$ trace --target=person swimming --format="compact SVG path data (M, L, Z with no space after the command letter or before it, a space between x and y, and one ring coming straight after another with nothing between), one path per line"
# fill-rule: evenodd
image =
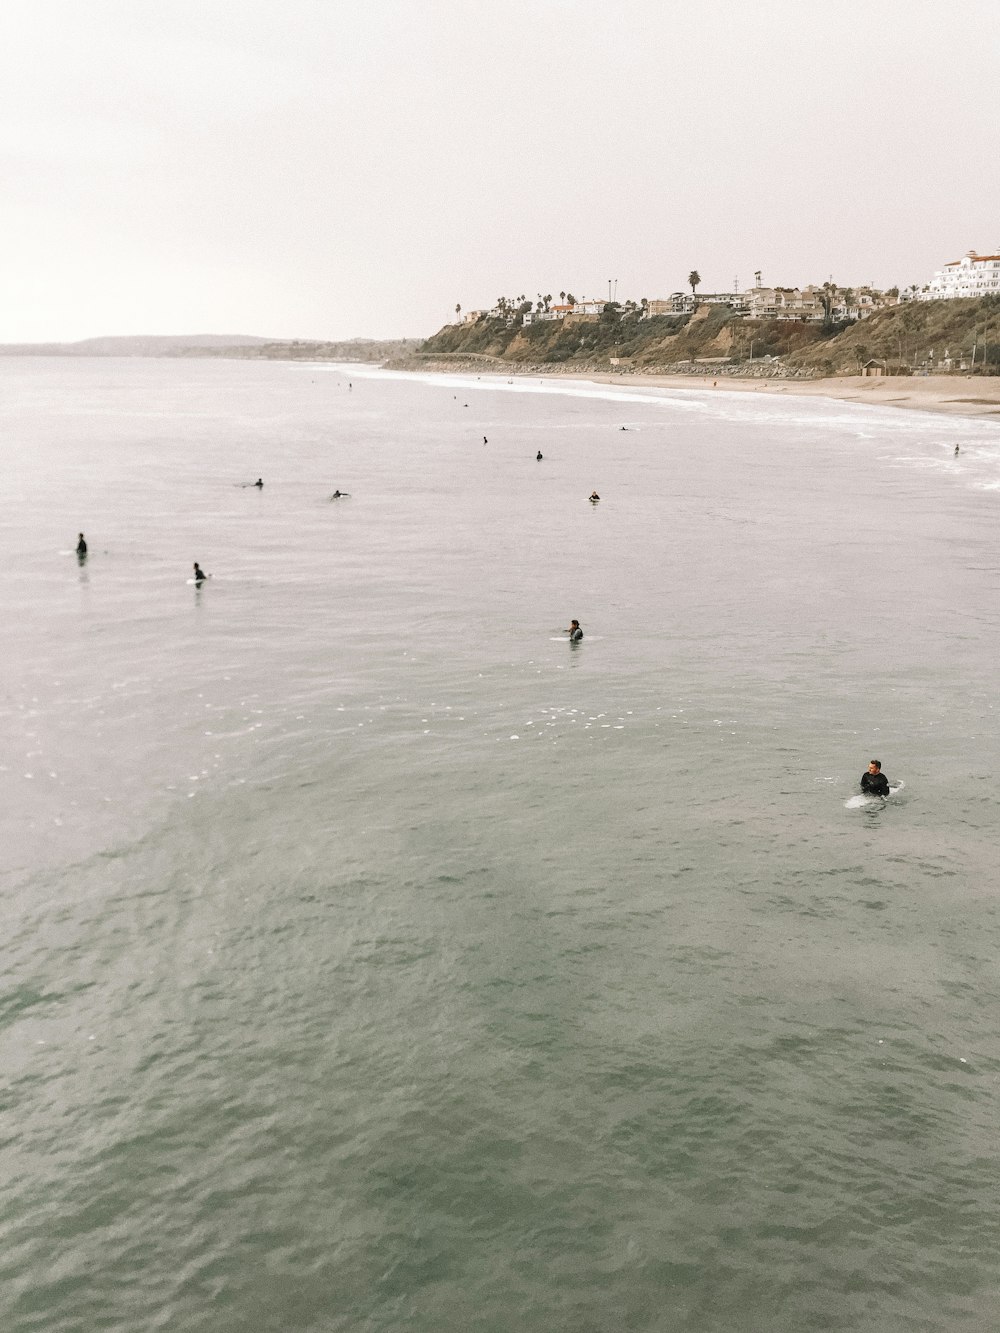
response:
M579 642L583 637L583 632L578 620L573 619L568 630L565 631L569 636L571 642Z
M193 567L194 571L194 580L196 584L199 584L209 577L201 568L198 562L196 560Z
M597 503L600 499L600 497L596 490L591 493L589 498L592 503Z
M350 493L342 492L338 489L333 493L331 494L330 499L333 500L341 498L348 498Z
M259 489L263 488L264 483L261 478L258 478L256 482L252 485Z
M76 553L78 557L85 557L88 552L88 547L84 535L81 531L78 535L78 542L76 546Z
M860 784L863 793L874 796L887 797L890 793L888 778L881 772L881 762L875 758L869 762L868 769L861 775Z

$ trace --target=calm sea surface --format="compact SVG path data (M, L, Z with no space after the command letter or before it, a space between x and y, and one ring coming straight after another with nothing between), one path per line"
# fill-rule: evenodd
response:
M0 442L3 452L2 884L0 1326L6 1332L328 1333L562 1333L993 1329L1000 1326L1000 1008L998 643L1000 425L781 396L393 375L366 368L238 362L0 359ZM845 809L871 756L905 789L885 804ZM559 633L574 616L587 635L575 648ZM188 582L194 559L214 576L200 590ZM91 549L83 567L71 552L81 528Z

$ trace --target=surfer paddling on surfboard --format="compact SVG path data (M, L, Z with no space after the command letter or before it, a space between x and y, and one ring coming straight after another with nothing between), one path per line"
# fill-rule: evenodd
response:
M862 775L860 781L861 790L865 794L873 796L888 797L890 790L888 779L881 771L881 761L874 759L869 762L868 768Z

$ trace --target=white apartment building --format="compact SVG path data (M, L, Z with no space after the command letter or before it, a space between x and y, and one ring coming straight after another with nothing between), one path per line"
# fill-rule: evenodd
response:
M942 270L936 272L926 288L918 294L918 299L925 300L981 297L987 295L1000 295L1000 254L980 255L971 250L964 258L945 265Z

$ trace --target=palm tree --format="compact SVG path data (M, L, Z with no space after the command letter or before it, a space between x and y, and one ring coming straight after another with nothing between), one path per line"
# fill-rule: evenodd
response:
M566 292L562 290L559 294L561 303L565 303L566 299Z
M689 274L687 280L692 290L692 294L694 297L696 288L701 282L701 278L697 270L692 270Z
M459 302L455 308L456 318L456 322L460 322L461 314L461 306Z

